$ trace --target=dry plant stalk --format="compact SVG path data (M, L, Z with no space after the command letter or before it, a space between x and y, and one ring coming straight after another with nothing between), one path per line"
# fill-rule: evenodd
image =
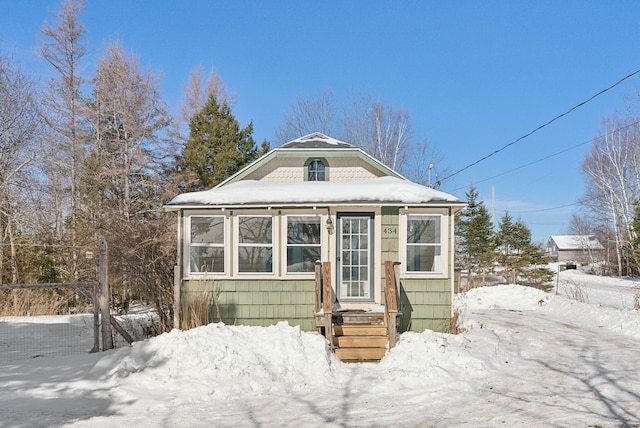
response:
M190 285L193 291L185 300L183 308L184 319L183 320L183 328L186 330L208 324L214 322L215 312L220 313L217 298L220 293L219 290L214 289L214 284L212 280L199 280L191 281Z
M443 333L452 334L460 334L466 331L462 326L462 318L459 310L455 309L452 316L448 322L444 324L443 328L441 329Z
M0 306L0 316L31 316L54 315L60 314L62 309L67 306L74 300L75 294L66 292L59 295L55 290L50 290L15 289L13 290L6 290L1 293Z
M571 281L571 285L567 285L565 291L568 297L579 302L584 303L588 303L589 299L588 295L583 285L575 282L576 281Z

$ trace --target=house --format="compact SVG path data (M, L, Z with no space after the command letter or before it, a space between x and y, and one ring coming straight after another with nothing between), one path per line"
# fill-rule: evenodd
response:
M575 262L585 264L602 261L604 257L604 248L595 236L588 235L556 235L550 237L547 242L546 251L551 260L555 262Z
M331 287L332 310L342 313L380 314L384 308L387 275L385 261L399 262L396 267L399 309L398 326L400 331L442 330L451 318L454 288L454 214L467 205L454 196L411 182L357 147L316 132L274 149L212 189L178 195L165 208L178 213L178 265L176 269L176 296L184 313L185 302L202 293L206 286L214 290L216 318L230 324L269 325L284 321L310 332L323 324L318 321L317 262L322 262L326 287Z

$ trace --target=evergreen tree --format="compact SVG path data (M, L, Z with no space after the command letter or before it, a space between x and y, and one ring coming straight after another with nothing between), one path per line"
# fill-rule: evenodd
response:
M188 190L204 190L215 186L269 150L269 144L264 140L260 149L257 148L253 138L253 127L252 123L241 129L239 124L226 101L219 103L216 95L212 94L200 112L196 113L191 120L189 139L184 149L181 168L183 172L193 174L195 183L186 186Z
M634 213L633 220L631 224L631 229L630 234L632 238L629 243L629 258L630 270L637 273L640 269L640 202L635 200L634 205Z
M466 194L468 206L457 215L456 226L458 259L461 263L463 268L466 268L468 273L468 285L471 287L475 285L475 280L474 275L491 269L495 258L495 235L490 215L483 201L478 200L479 195L475 187L472 185Z
M503 275L508 282L516 284L520 280L527 284L542 288L551 280L553 273L545 265L549 262L540 246L533 244L531 238L531 231L521 218L514 223L510 213L506 212L501 220L496 237L496 243L498 250L498 260L503 269Z

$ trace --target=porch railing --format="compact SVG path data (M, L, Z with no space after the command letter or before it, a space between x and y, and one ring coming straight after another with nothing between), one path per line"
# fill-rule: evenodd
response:
M331 281L331 262L317 262L315 265L315 310L316 314L322 311L324 322L324 332L327 339L332 347L332 319L333 299ZM400 282L397 270L401 262L385 261L385 319L387 327L389 340L389 350L395 346L397 339L397 318L399 310Z
M316 295L315 310L316 314L322 310L324 318L324 330L325 336L329 342L331 350L333 349L332 330L332 319L333 299L331 281L331 262L321 262L317 261L315 265L315 291Z
M400 295L400 288L399 277L397 274L397 268L401 262L385 261L385 316L389 339L389 349L393 348L396 343L397 327L398 303L398 299Z

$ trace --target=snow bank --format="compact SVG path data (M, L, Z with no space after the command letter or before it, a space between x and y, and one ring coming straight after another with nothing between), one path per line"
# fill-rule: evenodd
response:
M516 285L496 285L496 286L476 288L470 290L463 295L463 299L459 301L459 305L464 305L468 310L487 309L534 310L535 310L552 298L550 294L534 288Z
M474 356L464 347L466 339L460 336L438 333L428 330L421 333L408 332L401 335L398 343L374 369L379 372L381 379L402 388L429 388L479 376L487 371L484 362Z
M127 379L128 383L147 383L151 382L170 385L176 382L191 389L189 396L227 398L245 395L249 392L260 394L277 390L302 388L324 382L331 377L332 367L338 359L328 350L325 339L320 335L301 332L298 327L290 327L285 321L276 325L267 327L229 326L222 324L212 324L186 331L175 330L147 341L134 343L132 347L117 351L99 361L93 371L106 377Z

